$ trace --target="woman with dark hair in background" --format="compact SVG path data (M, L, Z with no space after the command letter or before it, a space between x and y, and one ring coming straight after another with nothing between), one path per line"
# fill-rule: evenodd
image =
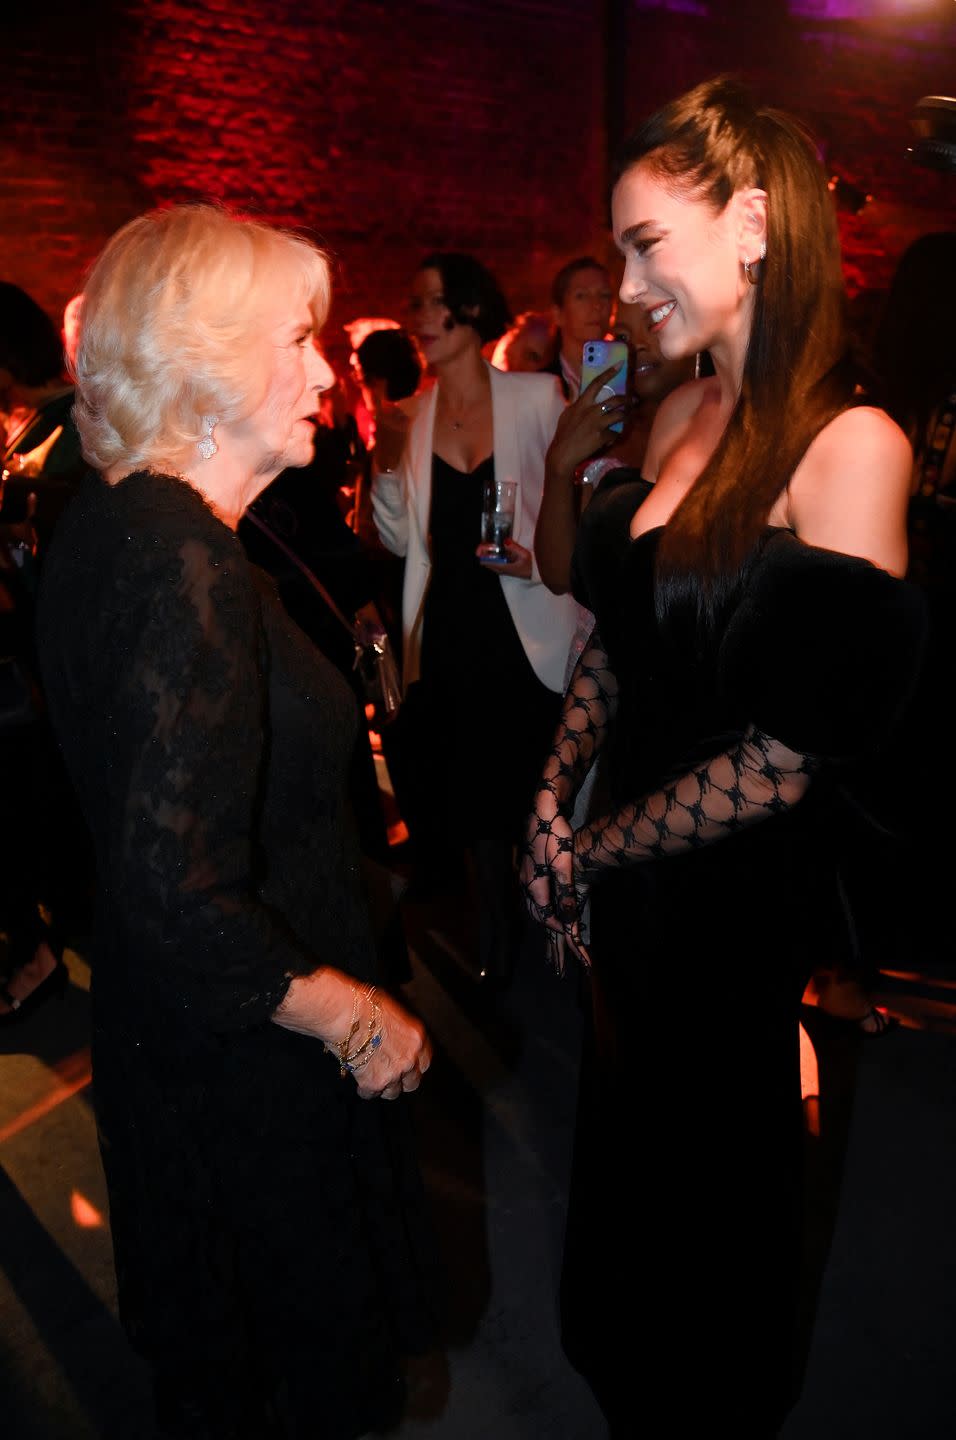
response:
M616 1437L636 1434L642 1400L665 1407L680 1434L774 1435L795 1395L795 1324L800 1256L801 1120L798 1020L804 985L823 948L835 944L827 832L841 823L833 784L847 758L878 774L880 748L910 685L923 622L918 594L904 584L910 453L905 437L885 413L857 403L848 357L835 211L812 142L786 114L758 107L735 82L717 78L655 113L623 149L612 201L614 238L626 260L621 299L641 306L666 358L710 352L715 375L678 388L658 408L639 485L599 491L582 518L574 562L581 594L599 625L579 663L535 802L523 871L532 910L549 929L556 960L568 946L590 965L596 1037L583 1069L562 1292L565 1349L597 1393ZM611 807L574 831L570 819L578 785L607 741ZM579 913L591 893L590 942L582 946ZM637 1170L636 1188L621 1183L625 1149Z
M407 696L401 721L404 758L394 778L400 808L409 827L419 879L454 886L465 851L474 863L480 912L480 971L486 978L506 979L513 964L523 924L512 859L526 805L555 719L577 607L569 597L554 598L540 582L531 547L543 482L544 456L564 403L553 377L502 373L484 362L481 347L501 334L510 320L507 305L492 275L471 256L442 252L426 257L413 278L410 325L436 382L423 397L404 438L396 428L379 437L373 459L373 507L384 545L406 559L403 592L403 665ZM487 481L517 481L514 527L505 562L492 560L481 541L482 494Z

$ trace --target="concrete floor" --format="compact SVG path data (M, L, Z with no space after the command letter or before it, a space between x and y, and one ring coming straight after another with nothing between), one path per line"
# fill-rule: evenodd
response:
M397 1435L407 1440L601 1440L607 1433L588 1390L563 1359L557 1337L555 1301L572 1124L581 1013L573 978L561 982L530 958L509 991L486 997L471 977L469 917L453 904L405 907L413 976L407 993L427 1019L436 1042L436 1062L415 1102L422 1158L449 1275L448 1334L444 1350L416 1369L409 1414ZM828 1259L820 1292L803 1396L780 1440L944 1440L956 1435L952 1409L952 1355L956 1331L956 1187L956 963L925 960L918 972L884 976L881 997L906 1023L878 1041L862 1041L810 1011L805 1018L820 1068L819 1136L807 1138L812 1254ZM87 966L79 954L69 953L71 984L64 997L0 1036L0 1435L6 1440L139 1440L152 1434L148 1388L117 1323L104 1189L89 1102ZM634 1434L664 1434L645 1411Z

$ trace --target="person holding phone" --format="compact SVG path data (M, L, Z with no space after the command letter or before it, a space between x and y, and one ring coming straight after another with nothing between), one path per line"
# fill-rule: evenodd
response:
M592 1386L616 1437L635 1434L635 1394L665 1396L681 1434L775 1435L795 1397L801 1354L794 1341L799 1289L802 1118L798 1033L801 993L823 947L833 944L826 837L846 822L841 790L859 773L878 778L883 748L915 679L925 620L919 594L903 580L911 455L905 436L888 416L861 398L849 359L836 214L812 141L790 116L758 105L735 81L719 76L652 115L622 149L612 196L613 236L626 261L620 297L641 307L664 356L675 361L708 349L716 373L673 390L656 413L638 483L600 490L583 514L573 558L577 593L597 617L597 628L579 661L529 821L522 875L530 910L547 928L557 964L570 951L587 969L596 1025L583 1065L562 1285L564 1349ZM608 757L609 808L573 827L576 792L600 752ZM590 934L582 940L581 912L589 900ZM624 1183L625 1153L637 1182ZM609 1282L624 1304L609 1304Z
M458 883L465 854L474 868L480 919L478 975L504 981L510 973L524 924L513 859L528 799L558 711L567 653L578 610L570 596L557 598L542 584L531 546L543 486L545 454L564 404L552 376L497 371L482 358L482 347L502 333L511 317L495 278L473 257L452 252L427 255L413 278L409 322L436 382L424 395L404 439L394 432L380 436L373 455L372 505L384 546L406 558L403 592L403 662L406 699L399 721L405 754L396 778L396 794L411 835L420 891ZM515 483L514 521L504 560L481 539L483 494L488 481Z
M665 358L640 306L618 301L612 328L614 341L586 341L583 352L582 395L563 412L547 456L545 489L535 533L535 552L545 584L557 594L564 594L571 586L571 559L579 520L595 489L614 470L616 483L638 478L653 420L663 398L679 385L693 379L699 366L698 356ZM620 353L610 347L624 344L624 365Z

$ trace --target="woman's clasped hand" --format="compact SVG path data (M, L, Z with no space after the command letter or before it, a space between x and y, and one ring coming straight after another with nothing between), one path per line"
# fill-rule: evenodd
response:
M423 1024L385 992L370 984L361 988L344 976L327 971L317 985L321 972L293 980L273 1019L284 1028L322 1040L325 1049L339 1061L341 1077L353 1076L360 1098L394 1100L401 1094L417 1089L432 1060L432 1048Z

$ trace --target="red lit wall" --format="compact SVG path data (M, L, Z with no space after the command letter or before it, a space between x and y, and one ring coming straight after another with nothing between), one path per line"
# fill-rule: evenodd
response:
M361 312L399 315L409 276L422 252L438 246L472 250L497 272L515 309L544 304L553 270L572 254L607 248L604 205L604 6L571 0L417 0L402 4L359 0L130 0L96 5L25 7L5 24L0 150L2 276L25 286L57 317L104 239L125 220L156 203L210 196L278 221L308 228L330 248L336 261L337 291L331 334L333 357L344 343L340 324ZM883 288L906 241L926 229L956 224L956 177L914 171L905 158L911 105L925 93L952 93L953 24L830 20L790 14L785 3L706 5L670 11L636 3L626 9L621 110L627 122L717 69L734 69L755 81L761 94L804 115L827 140L829 159L876 197L862 215L842 220L851 289Z

